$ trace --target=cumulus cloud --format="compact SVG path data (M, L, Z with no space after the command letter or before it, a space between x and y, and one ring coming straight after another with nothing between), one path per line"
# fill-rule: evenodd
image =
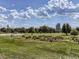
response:
M79 17L79 4L75 4L71 1L67 0L49 0L47 5L45 5L42 7L35 9L34 9L31 7L26 8L26 10L21 10L19 11L15 9L14 10L10 10L0 6L0 11L1 15L0 13L0 19L10 19L8 18L17 19L29 19L33 17L38 18L49 18L59 15L67 15L73 18L74 19L78 19ZM9 13L6 13L7 12Z
M5 16L7 15L2 14L0 14L0 20L3 20L9 17Z
M72 16L73 19L78 19L79 18L78 16L79 16L79 4L75 4L72 1L69 1L69 0L50 0L50 1L48 1L48 5L45 5L45 7L47 7L48 10L48 13L52 15L52 14L56 14L56 15L67 15L71 17ZM72 15L73 15L73 16Z
M16 9L14 10L10 10L10 14L9 17L12 17L14 19L24 19L31 18L30 14L33 14L31 13L32 11L30 9L26 11L17 11ZM30 12L30 13L29 14L29 12Z
M0 6L0 13L5 12L8 10L4 7Z
M79 19L79 13L72 13L71 16L73 19Z
M48 5L48 8L52 9L53 7L57 7L63 9L67 8L68 9L74 9L78 7L79 6L74 5L72 1L66 0L51 0L49 1L47 7Z
M72 16L70 15L74 14L72 18L74 17L74 19L78 19L77 18L79 14L76 13L79 13L79 4L75 4L71 1L67 0L49 0L47 5L44 5L44 6L37 9L33 9L30 7L31 8L27 8L29 9L25 11L29 11L27 12L30 17L35 16L33 17L42 18L48 18L59 15L65 15Z

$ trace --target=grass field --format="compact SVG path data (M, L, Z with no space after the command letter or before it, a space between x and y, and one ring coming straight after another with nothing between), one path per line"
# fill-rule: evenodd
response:
M58 34L51 33L53 34L47 33L49 34L44 33L46 34L42 33L44 34L39 34L35 33L37 34L26 34L23 36L11 36L13 35L9 36L0 36L0 59L79 59L79 44L74 42L71 40L71 36L69 35L70 36L65 36L65 34L63 34L59 33L61 34L56 33ZM31 38L34 36L41 36L39 35L44 36L44 35L47 36L52 36L53 37L57 36L61 36L65 39L62 41L54 42L42 41L41 41L38 39L35 40ZM30 36L31 36L28 40L26 37Z

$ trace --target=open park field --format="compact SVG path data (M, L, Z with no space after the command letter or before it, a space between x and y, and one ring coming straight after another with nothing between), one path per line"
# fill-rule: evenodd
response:
M0 59L79 59L79 46L78 42L74 42L76 41L72 40L72 36L70 35L66 36L65 34L59 33L37 33L33 34L32 32L32 34L26 33L28 34L16 35L12 35L14 34L8 35L9 34L5 35L2 35L1 33L0 38ZM75 36L78 38L79 36Z
M0 59L79 59L79 0L0 0Z

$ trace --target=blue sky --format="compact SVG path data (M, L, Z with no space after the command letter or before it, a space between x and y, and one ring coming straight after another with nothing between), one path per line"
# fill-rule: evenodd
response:
M43 1L45 0L0 0L0 5L10 9L15 9L20 10L24 8L24 9L30 6L30 7L37 8L38 8L42 6L48 2L48 0Z
M0 0L0 27L7 26L5 25L10 25L12 27L32 27L30 26L38 27L43 25L47 25L51 27L55 27L57 23L61 23L61 25L64 23L68 23L73 27L79 27L79 0Z

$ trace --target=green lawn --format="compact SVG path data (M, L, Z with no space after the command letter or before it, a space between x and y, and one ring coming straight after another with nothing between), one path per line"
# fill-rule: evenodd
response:
M65 41L67 37L68 38L71 36L65 36L62 34L34 34L35 36L38 35L48 35L46 36L50 35L54 36L52 35L60 35L65 37L64 41L60 42L52 42L42 41L38 40L26 39L20 36L13 37L7 36L0 36L0 58L5 59L79 59L79 45L76 43L69 41ZM28 35L32 35L30 34L26 34L26 36Z

